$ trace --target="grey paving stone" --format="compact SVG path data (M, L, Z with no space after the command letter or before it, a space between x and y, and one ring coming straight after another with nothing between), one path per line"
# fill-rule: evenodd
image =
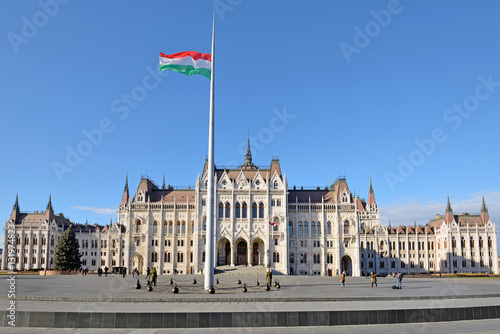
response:
M220 313L210 313L210 327L214 328L221 327L222 323L222 314Z
M480 307L481 311L481 319L487 319L491 318L489 316L489 308L487 307Z
M384 323L392 324L397 323L397 310L386 310L385 312L387 316L387 322ZM379 324L381 324L381 312L383 312L384 311L379 311L377 312L378 314Z
M318 314L318 326L329 326L329 312L327 311L319 311Z
M476 307L474 307L473 310L473 316L475 320L478 320L482 318L481 315L481 309ZM445 321L444 318L443 321Z
M163 326L163 313L152 313L151 316L151 328L162 328Z
M174 327L177 328L186 328L187 314L185 313L175 313Z
M66 312L55 312L54 315L54 328L66 328L67 326L67 317Z
M338 324L341 325L349 325L349 311L339 311L338 314Z
M230 326L224 326L227 327L246 327L244 326L245 322L245 314L241 312L235 312L233 313L232 314L232 325Z
M187 314L186 323L186 328L199 328L199 317L200 313L196 313L198 312L194 313L185 313Z
M286 313L287 317L287 326L290 327L294 327L298 326L298 312L288 312Z
M78 313L74 312L67 312L66 315L66 323L65 327L68 328L78 328Z
M276 327L277 325L277 313L275 312L264 312L266 313L260 312L255 312L255 324L254 322L255 327Z
M288 327L288 316L287 312L277 312L277 327Z
M45 327L52 328L54 325L54 312L31 312L30 316L29 317L29 327Z
M219 327L233 327L233 322L232 313L221 313L221 326Z
M397 323L406 323L406 310L396 310L396 317Z
M369 311L360 310L362 311L358 311L358 324L363 325L367 324L369 323L368 312Z
M151 328L151 313L140 313L139 319L139 323L138 327L141 328Z
M115 328L115 319L117 314L113 313L103 313L102 318L102 328Z
M309 311L311 312L307 312L307 320L308 326L318 326L318 312L316 311Z
M298 325L301 326L308 326L308 312L299 312L297 313L298 317Z
M163 327L166 328L174 328L175 326L175 313L164 313L163 316Z
M489 317L492 319L499 317L497 316L496 307L494 306L490 306L488 307L489 311Z
M349 323L349 325L359 325L358 312L359 311L348 311Z
M340 323L339 316L339 312L337 311L330 311L329 314L329 325L332 326L338 326Z
M254 327L255 323L255 313L253 312L245 312L244 315L244 327Z
M91 313L90 316L90 328L102 328L103 324L103 314L101 313Z
M140 313L127 313L126 316L126 327L124 328L140 328Z

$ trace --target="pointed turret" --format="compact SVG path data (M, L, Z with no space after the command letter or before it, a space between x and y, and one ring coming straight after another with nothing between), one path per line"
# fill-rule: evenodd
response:
M481 218L483 222L483 223L487 223L490 219L489 215L488 210L485 203L484 197L483 195L482 200L481 214Z
M17 221L17 220L19 217L20 211L20 207L18 201L18 196L16 193L16 198L15 203L12 210L11 217L10 217L13 221Z
M447 204L445 215L445 222L447 223L451 223L454 219L454 217L451 205L450 204L449 196L448 195Z
M121 204L127 204L129 201L129 196L128 179L128 173L126 176L126 180L124 189L122 199Z
M370 209L374 206L376 206L376 203L373 189L372 184L372 179L370 175L370 182L369 193L367 205Z
M49 199L48 203L46 207L45 216L44 218L49 221L52 221L54 218L54 212L51 201L51 195L49 195Z
M254 165L252 161L252 156L250 146L250 138L248 133L247 150L245 156L245 163L238 168L249 169L257 169L257 166Z
M165 175L164 173L163 178L162 190L165 190Z

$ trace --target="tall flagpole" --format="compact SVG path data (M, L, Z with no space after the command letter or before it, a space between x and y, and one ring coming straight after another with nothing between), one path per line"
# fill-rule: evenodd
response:
M211 72L210 95L210 106L209 129L208 169L207 204L206 245L204 280L204 289L207 290L214 285L214 239L215 234L214 223L214 216L213 212L214 208L214 133L214 61L215 29L215 10L214 8L213 21L211 57Z

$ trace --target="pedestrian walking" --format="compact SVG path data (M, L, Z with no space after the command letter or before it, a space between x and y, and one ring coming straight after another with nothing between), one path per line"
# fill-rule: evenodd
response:
M345 280L346 274L345 276L345 271L340 275L340 279L341 287L344 288L345 286Z
M123 278L127 277L126 276L126 270L127 270L125 266L123 269Z
M105 274L105 277L107 277L107 275L109 268L106 266L104 270Z
M153 267L151 271L151 281L154 286L156 286L157 280L157 272L155 267Z
M269 286L271 286L272 278L272 269L270 268L269 267L266 273L266 284Z
M371 288L373 288L374 284L376 288L378 288L377 281L377 276L372 270L371 275Z
M151 271L149 267L148 267L146 271L146 281L152 280L151 279Z
M396 287L400 289L402 288L402 281L404 274L402 272L398 272L397 278L397 282Z

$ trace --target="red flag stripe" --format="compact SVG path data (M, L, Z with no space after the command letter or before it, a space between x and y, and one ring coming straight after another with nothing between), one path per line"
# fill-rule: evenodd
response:
M186 52L181 52L169 55L165 55L164 53L160 52L160 57L168 58L172 59L177 58L183 58L187 56L191 56L194 60L203 59L208 60L206 61L211 61L212 58L210 54L201 53L193 51L188 51Z

